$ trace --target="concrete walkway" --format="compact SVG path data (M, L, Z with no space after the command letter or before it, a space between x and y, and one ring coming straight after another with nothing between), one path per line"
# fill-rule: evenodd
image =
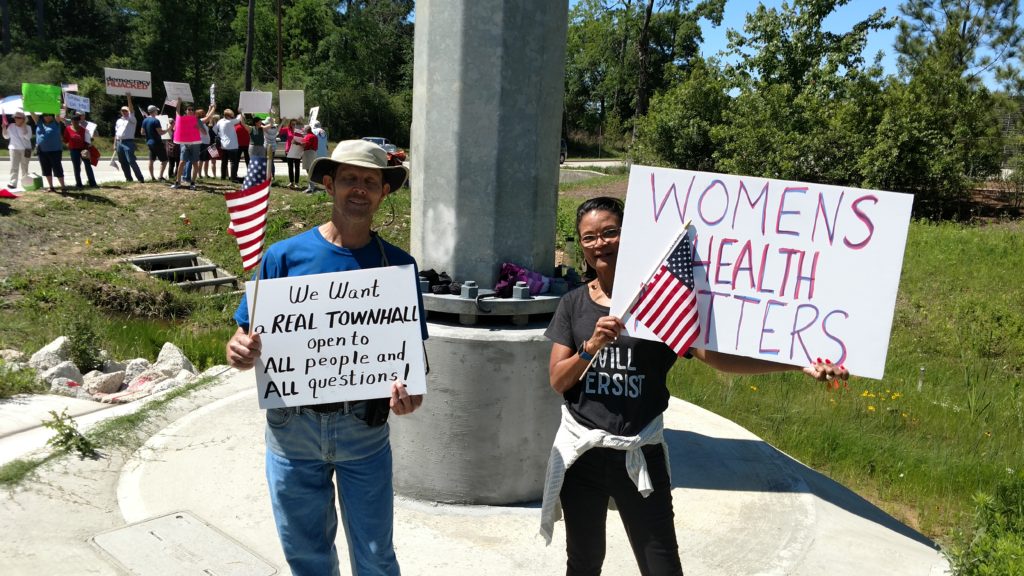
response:
M222 382L178 399L146 426L147 444L130 455L114 451L95 461L66 457L44 466L36 476L12 490L0 488L0 530L5 535L0 574L123 574L117 563L141 562L132 574L204 573L177 568L208 563L211 574L288 574L273 525L263 474L262 412L257 408L252 373L228 372ZM789 458L740 427L691 404L673 399L665 418L672 465L676 521L684 568L688 575L860 575L939 576L948 569L945 561L928 540L841 486ZM442 505L399 498L396 504L395 546L405 575L527 575L564 573L564 525L556 524L554 543L546 548L538 534L539 506L485 507ZM122 538L120 552L111 552L125 526L167 515L187 524L198 549L167 542L152 529ZM638 573L621 524L609 513L606 575ZM208 558L197 552L205 538L208 550L218 541L216 556L245 555L251 564ZM162 565L149 550L154 541L171 560ZM348 574L344 536L339 537L343 574ZM9 408L0 404L0 421ZM393 418L392 426L401 426L402 418ZM10 433L5 439L28 433Z

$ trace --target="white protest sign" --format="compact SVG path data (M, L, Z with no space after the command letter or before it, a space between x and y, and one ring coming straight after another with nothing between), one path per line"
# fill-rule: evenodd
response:
M90 105L90 100L89 98L69 93L65 93L65 102L68 109L86 112L91 112Z
M913 199L911 195L836 186L638 166L632 166L616 269L612 314L623 318L631 335L656 340L655 336L627 313L626 307L641 285L648 280L687 220L692 221L694 278L701 332L694 347L802 366L820 358L843 364L854 374L878 379L883 374Z
M86 121L85 128L88 134L90 142L94 138L97 127L97 124L90 121Z
M304 101L304 91L300 90L279 90L279 101L281 112L281 118L295 119L302 118L305 110Z
M403 379L410 394L425 394L426 386L417 280L411 265L333 273L261 280L253 330L262 336L262 353L255 366L259 406L263 409L389 397L393 380ZM247 302L253 303L255 281L246 282Z
M166 98L168 101L175 100L174 106L178 105L176 100L180 99L186 102L194 102L190 85L187 83L164 81L164 85L166 94Z
M239 92L239 100L238 111L244 113L259 113L264 114L269 113L272 101L272 92L248 91Z
M121 95L130 94L134 96L152 97L152 85L150 72L144 71L125 70L110 68L104 68L104 75L107 94L116 95Z
M319 106L310 108L309 115L309 124L312 125L318 120L318 116L320 108Z

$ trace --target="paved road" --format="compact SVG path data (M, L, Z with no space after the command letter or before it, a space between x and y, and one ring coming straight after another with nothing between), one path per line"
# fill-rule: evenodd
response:
M561 168L566 169L608 168L621 167L628 166L624 160L616 159L609 159L607 160L568 160L561 165Z
M105 155L93 169L97 182L101 184L109 182L124 182L125 178L122 170L111 166L111 155ZM138 163L144 177L148 181L150 177L149 170L148 152L143 144L138 147ZM74 174L70 157L65 150L62 164L65 176L65 183L69 188L75 185ZM0 185L6 185L10 170L9 157L1 157L0 162ZM29 169L30 173L41 174L40 166L37 159L33 158L30 162ZM239 177L245 177L245 164L243 160L239 168ZM154 174L159 176L160 163L156 162L154 166ZM88 182L83 168L81 177L84 183ZM279 169L284 170L283 163L279 163ZM58 182L54 181L55 187Z

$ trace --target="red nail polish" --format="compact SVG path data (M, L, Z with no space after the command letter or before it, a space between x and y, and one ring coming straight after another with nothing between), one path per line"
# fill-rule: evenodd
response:
M822 361L822 360L819 356L816 360L816 362L820 364Z
M831 361L828 359L826 359L825 362L827 364L831 364Z

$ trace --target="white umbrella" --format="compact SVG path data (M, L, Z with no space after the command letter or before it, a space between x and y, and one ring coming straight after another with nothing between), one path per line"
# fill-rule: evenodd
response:
M15 112L23 110L23 100L21 95L12 95L0 99L0 113L4 114L13 115Z

